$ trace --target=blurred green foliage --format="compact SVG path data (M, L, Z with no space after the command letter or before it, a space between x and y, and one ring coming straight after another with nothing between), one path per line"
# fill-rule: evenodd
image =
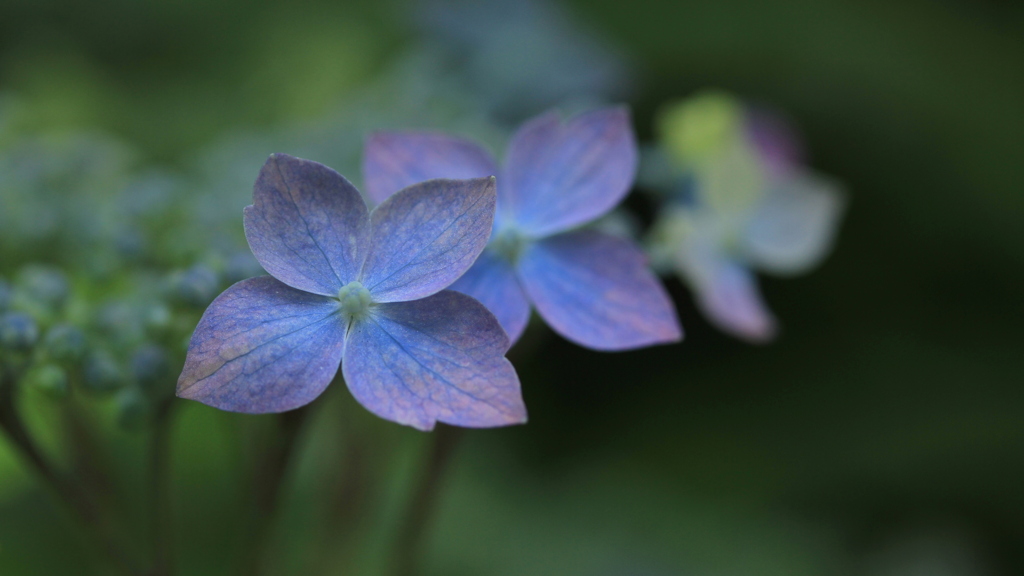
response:
M531 332L515 354L532 420L525 428L470 433L445 488L426 554L428 573L441 575L861 575L916 574L993 575L1024 573L1024 389L1021 385L1024 266L1024 8L1013 2L726 0L715 3L570 1L566 9L632 67L635 126L646 141L661 103L716 86L786 111L805 134L813 166L846 181L852 205L832 259L810 277L763 281L766 298L784 325L780 342L761 349L738 343L705 326L679 283L669 282L688 335L683 345L605 356L579 349L542 330ZM59 460L110 495L112 509L141 525L146 435L117 425L135 417L148 377L165 370L159 347L177 371L185 338L205 301L229 280L248 275L239 220L258 167L270 151L307 155L357 178L362 133L369 128L443 126L498 143L507 124L539 110L488 109L436 44L422 42L424 5L392 2L302 3L8 0L0 8L0 272L12 288L46 281L24 265L39 261L72 269L68 299L39 332L58 363L68 343L52 333L65 324L99 335L111 346L82 357L97 388L128 386L116 395L53 401L57 365L41 364L27 399L30 425ZM269 569L291 574L337 563L357 574L380 574L404 498L421 460L425 436L369 417L337 386L319 403L270 546L261 555ZM275 422L183 403L177 416L171 459L177 568L182 575L226 574L245 548L260 449L274 440ZM0 449L0 575L85 573L97 554L9 450ZM69 407L105 441L70 442L78 431ZM629 206L647 218L653 208L636 196ZM511 51L531 45L526 35L506 41ZM96 463L114 470L110 477L95 477ZM49 297L23 306L52 307Z

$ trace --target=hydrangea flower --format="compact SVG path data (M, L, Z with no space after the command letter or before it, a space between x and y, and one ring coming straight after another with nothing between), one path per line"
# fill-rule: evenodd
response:
M430 178L470 178L499 172L497 212L488 248L452 289L477 298L495 314L514 343L522 334L533 306L556 332L580 345L599 350L621 350L680 340L681 332L673 305L655 275L648 269L646 256L632 242L597 231L578 228L611 211L630 190L637 168L637 147L626 108L608 108L585 113L564 122L553 111L528 121L513 135L504 165L500 170L489 152L470 140L434 132L377 133L368 140L364 154L364 174L367 192L374 201L382 202L407 185Z
M752 342L770 341L777 332L777 322L763 301L752 269L786 276L803 273L817 265L829 253L846 200L837 183L801 166L802 149L791 129L778 117L746 107L730 95L715 92L703 94L666 108L659 121L663 152L676 170L675 194L664 206L650 236L655 261L674 267L693 289L699 308L717 328Z
M516 373L504 355L511 344L495 318L483 305L463 294L445 289L467 270L484 248L492 225L496 199L494 178L428 181L406 188L370 212L355 187L339 174L317 163L276 153L264 164L254 188L254 204L244 210L245 234L253 254L270 275L240 281L218 296L205 312L191 340L185 365L178 382L178 395L225 410L249 413L282 412L310 403L327 387L341 366L346 384L359 403L383 418L427 431L438 421L466 427L489 427L525 422L526 414Z

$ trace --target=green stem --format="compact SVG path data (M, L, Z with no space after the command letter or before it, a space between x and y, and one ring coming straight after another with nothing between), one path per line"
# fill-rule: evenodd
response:
M343 455L338 459L341 463L337 481L333 482L334 488L330 493L327 506L329 514L308 573L314 574L339 573L346 573L352 551L351 540L359 523L366 512L365 497L368 481L366 476L367 452L366 446L357 435L352 435L342 451Z
M170 496L170 440L175 402L169 397L158 405L150 447L150 517L152 521L151 534L153 538L153 570L149 573L153 576L170 576L173 572L173 517Z
M413 576L417 571L417 563L425 532L430 522L440 490L444 473L464 433L463 429L439 424L433 435L431 450L427 466L412 496L397 538L394 555L395 563L392 572L393 576Z
M58 473L32 438L17 408L16 383L17 376L9 370L0 375L0 427L14 446L43 482L86 528L86 532L95 539L108 558L122 573L133 575L142 574L130 558L112 536L109 528L88 496L80 490L76 484L68 481Z
M258 576L264 571L263 553L268 547L270 535L280 502L282 489L298 445L298 439L311 409L308 405L298 409L279 414L280 439L264 456L257 468L257 482L255 486L255 494L256 516L253 521L247 549L238 573L242 576Z

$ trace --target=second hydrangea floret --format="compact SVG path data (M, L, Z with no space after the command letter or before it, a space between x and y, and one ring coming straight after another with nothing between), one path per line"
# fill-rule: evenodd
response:
M611 211L630 191L637 167L637 147L626 108L608 108L585 113L563 122L556 113L548 113L526 122L513 136L501 170L488 152L472 141L434 132L379 133L368 141L364 154L364 175L369 195L380 203L405 186L431 178L470 178L499 172L497 214L490 244L474 265L452 288L479 300L495 314L514 343L528 324L531 304L555 331L578 344L600 350L623 350L679 340L682 335L672 303L654 275L648 270L645 254L631 242L593 230L578 229Z

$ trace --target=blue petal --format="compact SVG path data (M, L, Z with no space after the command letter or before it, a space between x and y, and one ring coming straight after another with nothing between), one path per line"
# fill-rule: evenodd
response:
M383 418L424 430L431 430L437 421L465 427L495 427L526 422L526 409L522 400L519 381L514 369L504 355L509 345L508 339L492 314L470 297L453 291L444 291L422 300L380 305L369 319L354 324L347 337L343 365L343 371L347 385L357 400L369 410Z
M754 275L744 266L714 251L694 247L685 251L682 263L685 274L695 292L698 306L710 322L723 331L750 342L763 343L772 340L777 332L776 321L762 300Z
M425 132L379 132L370 137L364 146L363 171L365 191L373 201L380 203L397 191L417 183L439 178L452 179L465 179L495 176L498 172L496 163L488 152L472 141L439 133Z
M799 274L817 265L830 251L845 204L845 197L836 183L806 172L796 172L769 190L746 227L742 240L742 248L747 259L758 268L779 274Z
M627 108L620 107L599 110L579 115L564 125L555 113L549 113L529 121L513 136L501 181L503 210L508 210L520 229L534 236L544 236L566 230L593 220L611 210L630 190L636 173L638 152Z
M281 154L273 154L264 165L254 187L254 204L246 208L244 214L245 231L251 250L265 270L282 282L298 289L322 295L335 295L341 287L355 279L366 253L369 223L368 210L358 191L338 173L318 163Z
M413 185L393 195L375 209L371 216L371 246L360 280L377 302L408 301L431 295L449 286L470 267L484 249L491 232L496 202L494 177L469 180L434 180Z
M177 395L229 411L251 413L281 412L299 407L312 401L326 388L337 372L343 349L345 326L338 314L338 301L291 288L268 275L241 281L222 293L207 309L192 336L184 368L177 384Z
M555 331L580 345L599 350L622 350L681 340L682 334L674 308L664 289L649 269L644 254L629 241L594 231L584 230L554 236L535 243L526 248L519 263L520 278L527 293L541 315Z
M530 305L517 278L515 270L508 261L490 250L485 250L468 272L451 285L451 289L470 296L479 301L493 313L509 337L513 344L520 338L529 320L530 314Z

